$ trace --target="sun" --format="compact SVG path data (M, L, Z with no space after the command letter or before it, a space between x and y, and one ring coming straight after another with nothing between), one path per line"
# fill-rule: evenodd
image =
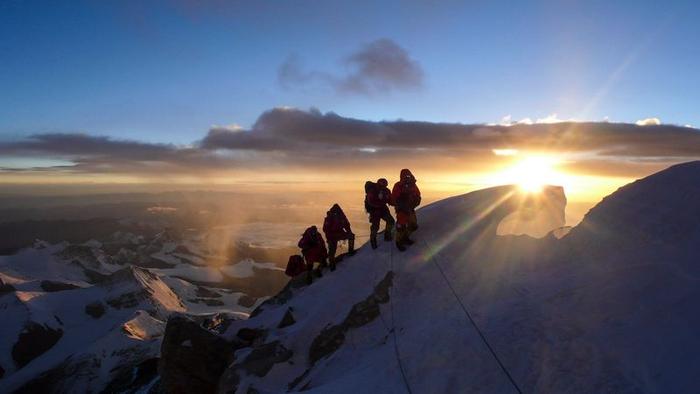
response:
M557 170L557 166L561 164L561 160L553 156L526 156L516 162L510 167L495 176L495 181L499 184L516 184L524 191L530 193L539 193L545 185L553 185L564 186L569 183L566 175Z

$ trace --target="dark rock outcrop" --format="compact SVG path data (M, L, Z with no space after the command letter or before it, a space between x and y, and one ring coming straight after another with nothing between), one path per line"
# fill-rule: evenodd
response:
M56 292L77 289L81 287L69 283L47 280L41 280L40 286L44 291L49 292Z
M3 369L1 365L0 367L0 379L2 379L5 373L4 367Z
M106 387L103 392L106 393L116 393L135 392L144 387L158 377L158 358L151 358L143 361L134 367L123 368Z
M264 339L266 334L266 330L261 329L247 328L245 327L240 329L237 333L237 338L244 342L248 343L252 343L259 339Z
M312 342L309 352L309 360L312 365L322 358L334 353L344 343L345 337L345 333L352 328L357 328L367 324L377 318L380 313L380 309L379 305L389 301L389 290L393 283L393 272L389 271L384 278L375 287L373 293L369 295L366 299L354 305L351 310L342 323L325 328Z
M285 347L278 341L268 342L254 348L242 362L235 364L227 369L220 378L219 385L219 393L236 393L240 380L240 373L246 373L261 377L266 376L276 363L284 362L288 360L293 356L293 352Z
M297 277L290 279L281 291L274 296L266 300L257 307L250 315L251 318L256 316L262 312L267 307L273 305L282 305L287 303L294 296L294 290L307 286L305 275L298 275ZM241 302L239 299L239 305Z
M208 306L222 306L224 305L223 301L217 299L207 298L198 298L194 299L190 299L187 301L194 303L200 304L204 304Z
M85 313L96 319L101 317L105 312L105 307L100 301L96 301L85 306Z
M198 286L196 290L196 296L202 298L220 298L222 295L214 291L208 289L204 287Z
M277 327L280 328L284 328L292 325L296 323L296 321L292 313L292 307L288 308L280 322Z
M12 349L12 356L18 368L22 368L34 359L47 351L59 341L63 334L62 329L54 329L50 327L33 322L28 322L23 329Z
M292 357L293 352L285 347L278 341L274 341L257 347L247 356L243 362L236 366L245 370L249 373L263 378L272 368L274 364L286 361Z
M249 308L253 306L257 300L256 298L244 294L239 297L237 303L240 305L244 307Z
M188 393L192 392L211 393L215 392L220 377L232 360L234 351L236 347L219 336L204 328L194 321L183 315L175 315L168 320L161 348L161 357L158 368L161 378L161 386L164 391L170 393Z
M6 284L0 277L0 295L13 292L16 290L15 287L10 284Z

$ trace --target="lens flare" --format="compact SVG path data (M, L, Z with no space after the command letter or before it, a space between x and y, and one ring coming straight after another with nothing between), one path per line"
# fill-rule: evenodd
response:
M558 185L566 188L569 182L566 175L556 170L556 166L562 162L558 158L551 156L528 156L516 162L510 167L495 175L494 180L494 184L516 184L524 191L530 193L539 193L545 185Z

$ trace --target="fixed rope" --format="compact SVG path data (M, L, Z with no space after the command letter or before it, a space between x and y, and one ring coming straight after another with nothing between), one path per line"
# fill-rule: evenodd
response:
M397 361L402 378L403 382L408 393L413 394L409 384L400 356L398 345L394 315L393 298L394 298L393 293L394 283L390 288L390 294L389 299L391 315L391 322L393 338L394 350ZM394 245L390 243L390 270L393 274L394 271L393 262L393 253ZM394 278L397 276L394 274Z
M462 301L439 263L435 260L434 256L429 258L438 269L464 313L473 326L483 342L506 376L512 385L519 394L523 394L521 390L508 370L498 356L495 351L489 343L487 339L474 320L465 305ZM425 247L428 248L428 244L424 242Z

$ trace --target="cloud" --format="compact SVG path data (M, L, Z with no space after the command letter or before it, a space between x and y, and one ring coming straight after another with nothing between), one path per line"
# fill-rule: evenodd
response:
M262 114L251 128L245 129L238 126L213 126L204 137L188 146L156 144L80 134L39 134L23 140L0 142L0 156L45 159L59 159L73 164L50 167L57 171L102 174L150 174L156 176L166 174L249 173L264 174L268 171L310 170L315 174L337 174L407 166L438 171L454 172L478 169L517 154L526 155L530 152L564 154L571 158L571 167L583 172L587 167L597 173L630 173L638 169L641 176L651 166L700 158L700 130L670 125L646 125L600 122L569 122L497 125L442 123L412 121L369 121L341 116L332 112L323 113L315 109L307 111L291 108L274 108Z
M496 125L505 126L510 126L518 124L530 125L533 124L547 124L567 122L576 122L575 119L559 119L556 113L553 113L543 118L538 118L534 121L528 117L523 118L517 121L513 121L511 114L504 116L498 123L494 123L488 124L492 126Z
M518 154L518 150L516 149L492 149L492 152L497 156L514 156Z
M636 121L635 124L639 126L659 125L661 124L661 122L659 118L647 118Z
M112 173L154 173L165 169L181 171L190 169L197 170L232 164L234 160L221 158L199 148L177 146L172 144L157 144L126 140L117 140L107 137L76 133L48 133L34 135L24 140L0 142L0 155L30 158L49 158L62 160L68 163L59 166L43 167L43 171L52 169L67 172Z
M408 52L392 40L383 38L367 44L355 52L345 57L341 62L344 67L349 70L346 74L337 74L320 71L305 71L297 55L291 55L279 66L277 75L278 81L282 87L288 89L318 85L328 86L337 92L343 94L355 94L370 95L386 93L396 90L413 90L421 88L424 83L424 71L418 62L411 58Z

